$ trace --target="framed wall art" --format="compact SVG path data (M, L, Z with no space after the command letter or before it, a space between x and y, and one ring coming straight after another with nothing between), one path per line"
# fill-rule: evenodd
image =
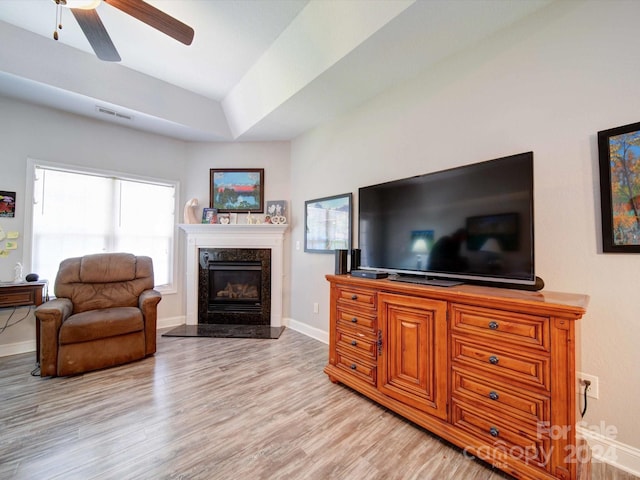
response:
M352 193L351 193L305 201L305 252L316 253L329 253L333 254L335 249L350 249L352 243L351 239L352 209Z
M613 253L640 253L640 123L635 123L598 132L598 140L603 251Z
M0 191L0 217L15 217L16 192L4 191Z
M215 208L221 213L262 213L264 202L264 169L210 169L210 208Z

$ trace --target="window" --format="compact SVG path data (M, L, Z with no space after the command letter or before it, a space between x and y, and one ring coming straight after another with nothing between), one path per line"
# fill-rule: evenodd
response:
M130 178L117 174L50 166L38 163L33 163L33 192L31 270L53 282L61 261L66 258L105 252L123 252L149 256L153 259L155 284L165 290L169 289L173 283L174 218L177 184L138 178Z

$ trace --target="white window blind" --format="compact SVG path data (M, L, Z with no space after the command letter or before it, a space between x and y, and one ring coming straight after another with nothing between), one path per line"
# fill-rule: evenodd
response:
M33 222L32 269L42 277L53 281L62 259L96 253L123 252L149 256L153 259L156 286L170 286L173 282L173 260L175 185L128 179L83 172L35 166Z

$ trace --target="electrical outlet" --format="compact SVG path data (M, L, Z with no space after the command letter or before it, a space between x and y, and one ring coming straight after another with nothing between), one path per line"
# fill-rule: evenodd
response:
M597 399L599 398L599 386L598 377L580 372L577 372L578 392L583 395L585 387L587 388L587 395L589 397ZM584 383L585 380L590 382L590 386L586 387Z
M319 314L319 303L313 303L313 313L317 314L318 312Z

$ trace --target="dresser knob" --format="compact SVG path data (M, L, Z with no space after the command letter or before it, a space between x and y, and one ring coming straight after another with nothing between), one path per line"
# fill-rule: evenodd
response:
M496 356L490 356L489 358L489 362L494 365L497 365L499 362L499 358Z
M489 430L490 435L494 437L498 437L499 435L499 430L495 427L491 427Z
M499 326L498 322L492 321L488 323L489 329L496 330L500 327Z
M357 345L357 341L356 340L352 340L351 343L352 346L356 346Z
M350 367L352 370L356 370L357 366L356 364L351 364Z
M351 320L352 323L357 323L357 317L353 317Z
M491 391L488 396L492 400L498 400L499 398L499 394L497 392L493 391Z
M352 300L357 300L358 298L359 297L355 294L354 293L351 297Z

